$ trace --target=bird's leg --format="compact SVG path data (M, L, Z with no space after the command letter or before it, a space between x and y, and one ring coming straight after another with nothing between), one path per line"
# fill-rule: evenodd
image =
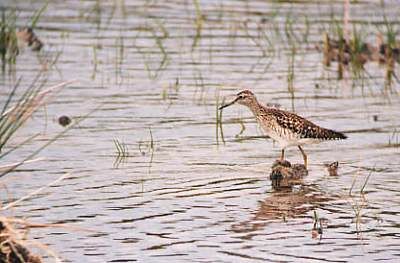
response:
M286 150L282 149L281 152L281 156L280 160L283 161L284 159L284 151Z
M301 152L303 156L304 164L304 165L307 169L307 156L303 149L302 149L300 145L298 147Z

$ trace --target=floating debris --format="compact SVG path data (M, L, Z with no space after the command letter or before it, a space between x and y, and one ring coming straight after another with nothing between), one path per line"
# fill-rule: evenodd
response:
M333 162L329 164L324 165L328 168L327 169L330 177L331 176L338 176L337 170L338 171L339 164L336 160L336 162Z
M301 184L303 177L308 175L308 171L305 166L306 165L300 164L294 164L292 165L289 161L285 160L277 160L273 163L271 172L270 177L272 183L272 187L277 189L291 187L291 186Z
M16 33L17 39L25 43L30 47L31 47L32 51L40 51L43 46L43 42L38 38L31 27L26 27L19 29Z
M58 119L58 123L62 126L64 127L69 125L71 122L71 118L67 116L63 115L64 116L60 116Z

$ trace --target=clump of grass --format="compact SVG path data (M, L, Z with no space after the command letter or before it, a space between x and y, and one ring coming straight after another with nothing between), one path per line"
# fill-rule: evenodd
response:
M38 76L29 87L22 94L19 98L16 98L17 90L20 84L20 80L15 84L1 110L0 120L1 149L3 150L0 155L0 160L15 150L20 148L37 137L38 133L28 138L22 142L4 151L5 146L7 146L10 139L14 134L39 107L45 105L54 95L58 91L70 82L64 82L46 89L42 89L45 83L38 84ZM42 258L29 252L27 245L33 246L43 250L58 262L60 261L56 254L43 244L26 238L26 230L32 227L44 227L51 226L51 224L31 224L24 220L0 216L0 262L25 262L38 263L42 262ZM45 148L58 139L93 112L93 111L79 119L73 124L56 135L40 147L18 162L10 165L1 166L0 178L10 173L23 164L36 161L32 159ZM65 178L69 174L64 174L55 181L3 206L0 206L0 212L7 211L25 201L36 195L44 189L58 183ZM15 230L15 224L23 226L24 232Z
M38 108L48 102L53 94L66 85L71 83L71 81L61 83L46 89L42 90L42 86L46 83L37 84L41 75L38 75L33 82L22 94L17 100L15 97L20 84L20 79L17 81L3 106L0 116L0 152L2 152L3 148L13 135L32 115Z
M35 86L38 79L37 77L29 88L24 91L14 106L10 106L10 105L14 99L15 95L20 84L20 79L17 81L3 106L0 116L0 152L2 152L3 148L12 136L25 122L35 111L38 107L40 103L41 97L39 93L41 86Z
M23 219L19 219L0 216L0 262L22 262L39 263L43 262L41 256L31 253L28 249L28 247L34 247L42 251L55 260L55 262L61 262L57 254L45 245L33 240L27 239L26 232L29 228L46 227L60 227L78 230L91 231L76 227L69 226L62 224L38 224L29 222ZM50 187L58 184L71 174L67 173L62 175L50 183L31 192L16 200L8 203L4 206L0 207L0 211L8 211L23 202L32 198ZM17 228L23 228L24 231L17 230Z
M362 81L361 84L363 88L365 84L365 80L373 80L372 76L367 72L364 66L368 61L377 61L381 63L385 63L386 68L385 79L385 88L391 88L393 78L400 83L400 81L395 73L395 63L400 61L400 45L396 40L397 30L393 22L389 22L384 14L383 26L377 26L380 32L379 36L386 36L385 42L382 37L378 37L377 46L366 43L367 35L366 26L363 24L357 25L353 24L353 29L350 37L347 29L348 19L348 15L345 14L344 24L333 16L331 18L330 31L336 39L331 40L327 34L324 35L324 65L329 66L331 61L337 61L338 69L338 79L342 79L344 70L349 68L347 65L351 66L351 71L353 79ZM350 2L346 2L347 9Z
M174 83L165 86L164 85L161 93L161 97L163 101L169 101L169 105L170 107L173 103L174 96L175 97L176 97L179 91L180 87L179 78L176 78Z
M386 16L384 16L384 29L382 34L386 36L386 43L381 45L379 48L379 51L384 57L386 65L385 84L386 87L391 87L393 81L393 77L396 77L394 70L395 70L395 61L399 62L400 58L400 48L396 39L397 32L397 28L392 24L394 23L389 22Z
M367 54L369 53L368 46L365 41L366 40L366 36L364 28L359 28L358 30L356 26L354 26L353 29L352 34L352 38L350 42L350 60L352 68L353 76L358 78L363 77L362 73L364 72L364 65L367 61L368 60L368 56Z
M42 261L41 257L30 252L23 244L22 238L20 238L16 231L12 227L8 222L7 218L0 218L0 262L22 262L41 263Z
M335 24L336 25L335 30L336 28L336 33L338 41L338 79L343 79L344 66L345 60L345 54L346 42L344 34L344 30L341 24L337 20Z
M350 68L345 66L351 66L351 72L354 79L361 79L363 82L367 73L364 68L364 64L372 59L376 54L376 49L365 42L367 34L366 33L365 27L361 26L357 27L353 26L352 34L350 40L347 39L342 23L334 19L332 23L334 27L334 39L330 39L328 33L324 33L323 38L323 43L324 47L323 50L324 58L323 62L325 66L330 66L331 61L337 61L337 65L338 79L343 79L344 70Z
M399 147L400 145L400 141L399 139L400 135L400 131L399 131L396 129L394 129L394 130L389 138L388 142L388 146L391 147Z
M17 28L16 23L17 19L17 15L15 10L6 10L3 8L1 8L0 33L0 55L2 63L2 70L4 74L7 64L12 70L12 66L16 64L16 59L19 53L18 42ZM31 18L30 25L25 27L32 31L35 27L43 13L47 9L48 1L40 9L35 12ZM39 50L43 44L41 42L36 36L35 41L28 44L32 45L33 50Z
M11 11L7 12L3 9L1 10L0 33L0 55L2 63L2 70L4 74L7 65L11 66L16 64L16 58L19 52L18 47L18 42L16 32L16 16L15 11Z
M323 34L323 64L329 67L332 61L338 61L337 65L338 79L343 79L344 66L349 63L348 53L349 49L348 41L346 39L346 34L343 23L337 19L335 17L332 12L328 31L325 30ZM334 40L330 38L330 34L334 36Z
M116 158L114 162L114 168L119 168L119 167L121 163L125 163L127 160L127 158L131 156L128 148L127 144L118 140L119 139L113 139L116 151Z

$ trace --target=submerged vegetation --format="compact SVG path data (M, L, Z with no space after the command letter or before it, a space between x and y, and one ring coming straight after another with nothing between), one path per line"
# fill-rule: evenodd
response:
M113 139L114 144L116 151L116 157L113 166L115 168L119 168L120 165L126 162L127 162L127 158L131 156L130 152L129 152L127 144L118 140L119 139Z
M130 155L128 150L128 146L123 142L121 142L117 139L113 139L114 144L117 151L117 157L122 158L131 156Z

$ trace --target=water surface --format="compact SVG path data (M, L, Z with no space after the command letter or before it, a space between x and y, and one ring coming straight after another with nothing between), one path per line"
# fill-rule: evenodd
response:
M342 2L308 2L293 4L283 1L200 1L200 12L191 1L51 1L37 24L36 34L47 44L39 56L26 48L18 58L14 75L1 77L2 86L11 87L12 79L22 75L22 86L30 84L42 66L40 60L59 58L45 73L50 85L65 80L78 80L58 94L53 102L34 116L12 141L13 145L36 132L43 132L40 138L3 162L18 161L63 129L56 121L59 116L66 115L76 118L101 105L100 109L39 155L47 160L25 165L2 180L9 191L0 193L2 200L20 197L54 180L62 174L71 172L68 178L15 208L9 215L41 223L63 223L93 230L89 232L60 228L31 229L30 236L54 249L65 262L253 262L259 261L284 262L350 262L395 261L400 258L399 223L400 200L398 131L399 123L399 96L384 87L384 68L371 62L366 68L370 76L361 81L354 79L348 72L345 80L337 80L336 67L323 68L321 54L315 49L324 30L329 28L332 15L341 20ZM309 155L310 173L303 184L290 192L277 192L271 188L269 178L270 166L280 153L279 145L258 136L263 134L247 109L236 105L223 111L225 145L216 134L216 102L237 92L242 88L251 89L263 103L279 104L284 109L292 110L322 126L342 131L349 136L348 140L304 147ZM373 42L377 24L382 23L384 15L396 23L400 10L395 1L387 1L384 8L372 1L357 1L351 8L351 20L366 28L368 42ZM26 25L34 12L43 6L44 1L8 1L5 6L19 10L18 26ZM120 162L116 156L113 138L125 143L131 155ZM313 239L314 210L323 223L322 238ZM329 177L324 163L340 162L339 177ZM287 88L293 48L295 48L293 93ZM294 162L302 162L301 154L294 148L287 151L287 158ZM358 193L371 172L364 195ZM347 194L355 176L354 195ZM286 35L291 20L293 34ZM151 144L150 128L153 136L153 150Z

